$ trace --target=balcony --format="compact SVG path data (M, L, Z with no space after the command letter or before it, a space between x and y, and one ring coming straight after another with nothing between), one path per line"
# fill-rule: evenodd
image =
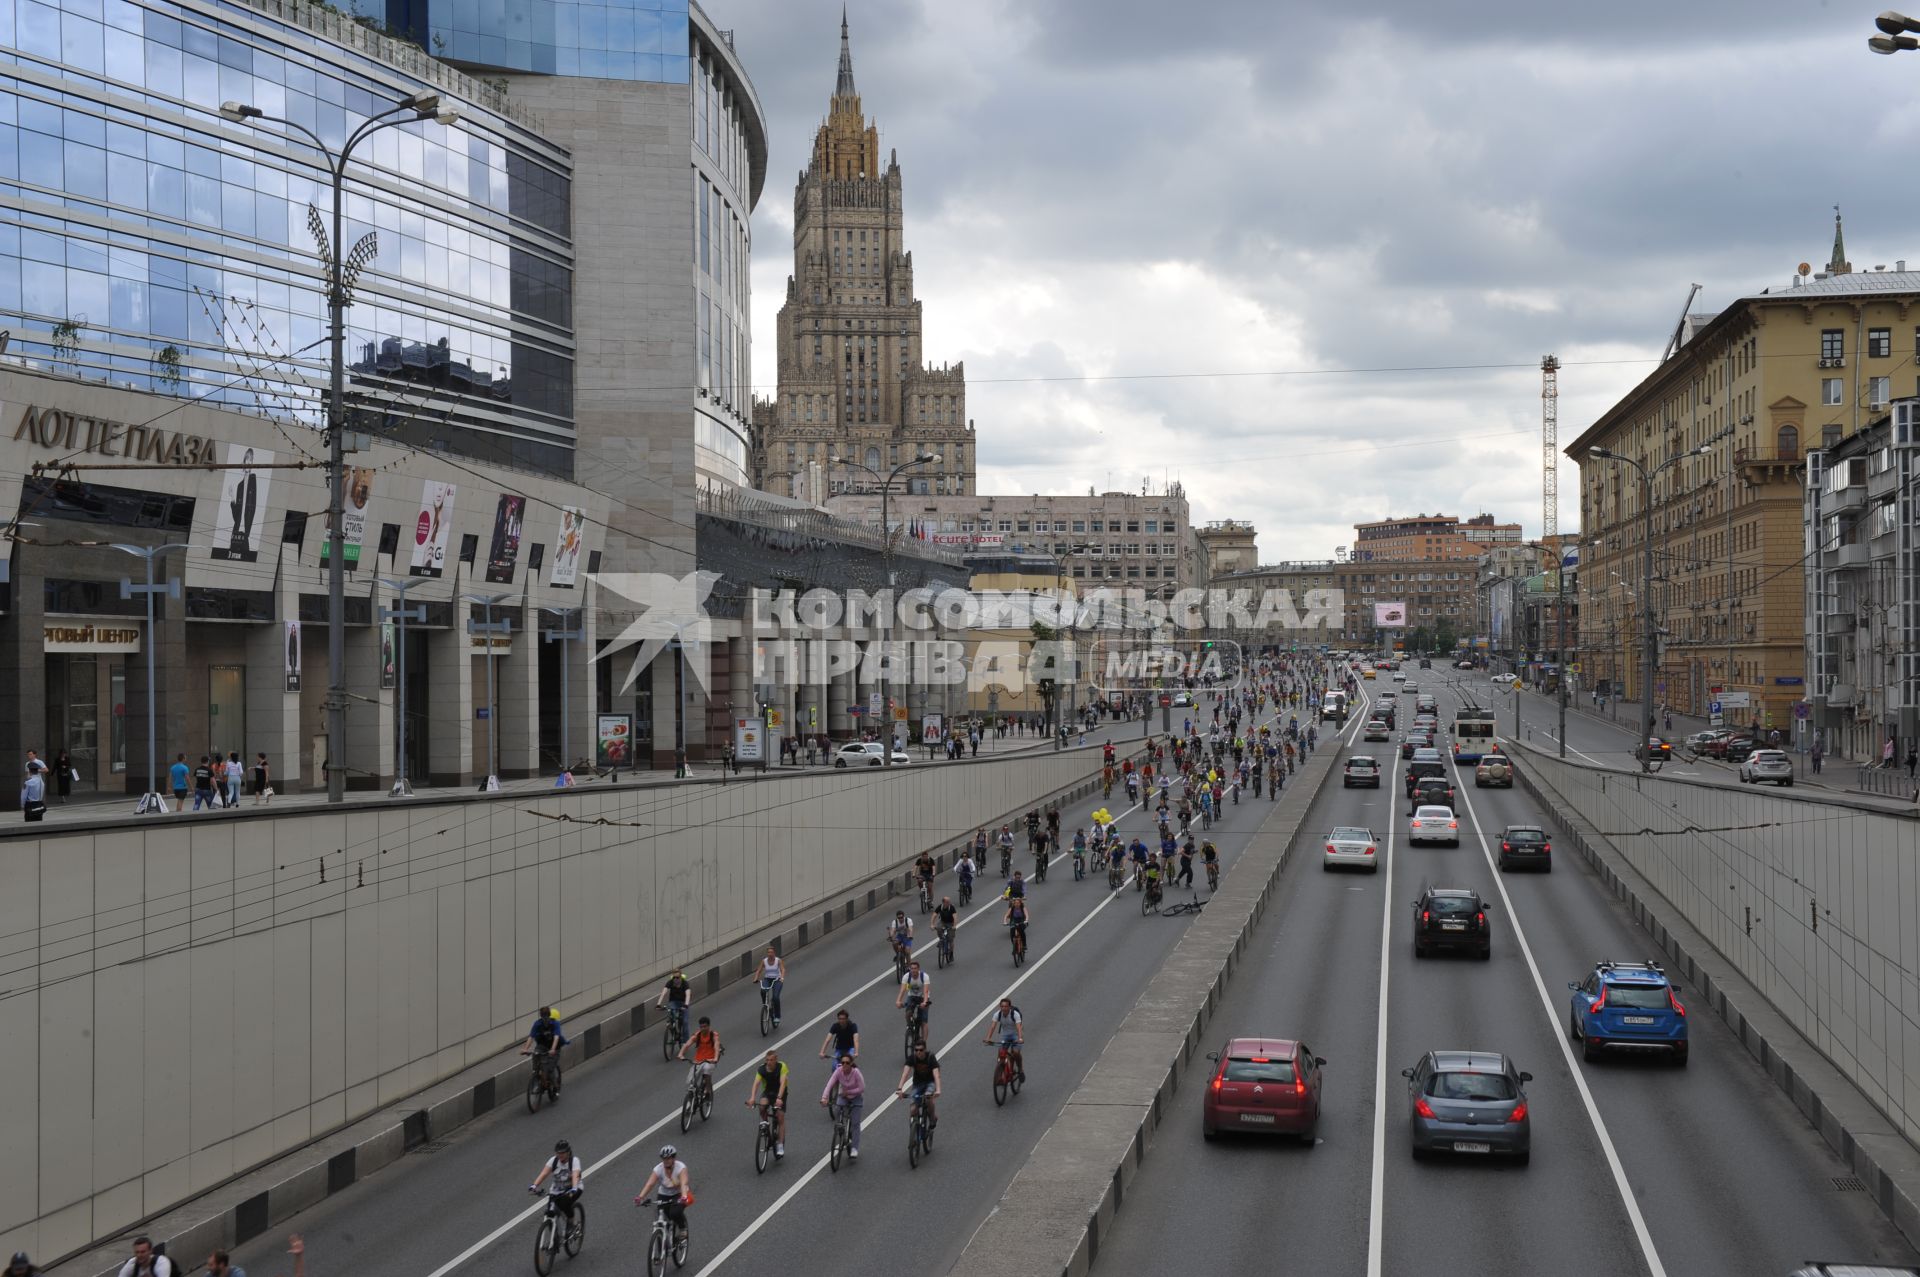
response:
M1853 707L1857 701L1857 691L1855 685L1850 683L1835 682L1830 686L1826 699L1830 707Z
M1864 540L1844 543L1827 551L1825 561L1828 567L1835 570L1862 568L1867 566L1871 557L1868 544Z
M1838 490L1828 490L1821 494L1821 514L1826 516L1843 515L1849 512L1864 510L1867 497L1865 483L1857 483Z

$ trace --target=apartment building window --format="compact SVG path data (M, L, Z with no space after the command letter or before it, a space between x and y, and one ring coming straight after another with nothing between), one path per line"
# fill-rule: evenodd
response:
M1016 530L1020 532L1028 532L1030 528L1029 520L1018 520L1016 524Z
M1125 547L1125 553L1130 556L1138 556L1140 553L1140 543L1127 543Z
M1130 533L1135 533L1139 532L1139 521L1136 519L1127 521L1125 530Z
M1158 574L1158 566L1153 564L1148 564L1145 568L1145 578L1157 578Z
M1003 533L1012 531L1011 520L1002 519L998 521L998 530Z
M1086 520L1072 520L1072 532L1077 533L1084 533L1086 529L1085 526Z
M1140 569L1138 565L1127 565L1126 572L1127 579L1138 579L1140 576Z
M1820 356L1823 361L1844 359L1844 329L1823 329L1821 336Z
M1096 519L1091 521L1090 527L1090 531L1097 534L1103 532L1103 521Z
M1158 520L1145 520L1144 532L1148 534L1155 534L1159 531Z
M1822 388L1822 406L1836 406L1843 403L1843 381L1839 378L1822 378L1821 382Z
M1890 376L1876 376L1868 379L1868 402L1872 404L1885 405L1890 401Z
M1867 356L1874 358L1885 358L1891 355L1891 333L1889 328L1874 328L1867 331Z

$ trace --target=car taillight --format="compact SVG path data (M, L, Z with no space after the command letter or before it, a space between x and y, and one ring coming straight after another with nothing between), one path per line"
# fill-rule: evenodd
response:
M1303 1096L1307 1093L1303 1077L1296 1075L1294 1086L1294 1091L1297 1096Z
M1431 1120L1435 1119L1435 1114L1426 1098L1422 1096L1416 1098L1414 1109L1416 1114L1423 1118Z
M1675 997L1671 988L1667 990L1670 1005L1673 1011L1677 1014L1682 1017L1686 1016L1686 1011L1683 1005L1679 1003Z
M1329 843L1326 846L1327 853L1332 854L1336 852L1335 844Z
M1604 1008L1606 999L1607 991L1606 986L1602 986L1599 994L1593 1003L1590 1009L1592 1013L1598 1013Z
M1543 855L1551 852L1551 843L1542 843L1540 849Z
M1512 848L1510 843L1503 841L1501 848L1502 852L1510 852Z
M1211 1088L1216 1094L1223 1088L1224 1074L1217 1074L1211 1084Z
M1528 1107L1526 1101L1522 1100L1514 1108L1509 1119L1510 1122L1517 1123L1526 1119L1528 1112Z
M1485 916L1484 911L1476 913L1476 926L1484 928L1485 922Z
M1371 855L1375 854L1375 847L1370 845L1365 850L1365 854Z
M1457 820L1451 820L1449 823L1449 828L1457 830L1458 824Z
M1426 910L1422 911L1421 919L1422 925L1425 926L1430 922L1430 911Z

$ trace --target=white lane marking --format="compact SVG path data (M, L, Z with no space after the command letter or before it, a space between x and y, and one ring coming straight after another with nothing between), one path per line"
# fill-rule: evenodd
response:
M965 1024L961 1032L957 1034L935 1054L943 1058L971 1036L972 1029L996 1008L1001 998L1008 997L1057 954L1106 907L1121 895L1122 891L1112 891L1057 942L1027 966L1026 970ZM695 1277L711 1277L728 1259L798 1195L828 1165L828 1156L822 1156L810 1168L718 1253ZM861 1129L863 1133L872 1128L881 1115L898 1101L897 1092L888 1096L862 1118Z
M1601 760L1570 745L1567 746L1568 751L1598 766L1606 766ZM1554 733L1541 728L1541 735L1557 744L1560 738ZM1512 739L1509 737L1502 737L1502 739Z
M1476 816L1470 798L1463 789L1461 795L1485 860L1488 865L1547 1018L1550 1036L1557 1044L1597 1136L1619 1196L1630 1219L1651 1277L1667 1277L1665 1270L1607 1128L1561 1026L1558 1009L1545 984L1489 844L1486 832Z
M1390 967L1391 920L1394 896L1394 878L1397 862L1394 850L1397 830L1390 809L1386 836L1387 870L1382 917L1376 1039L1376 1094L1371 1159L1367 1277L1381 1277L1383 1269L1385 1124L1388 1107L1389 1068L1388 1063L1388 990ZM1394 782L1397 788L1400 767L1397 759L1392 768Z

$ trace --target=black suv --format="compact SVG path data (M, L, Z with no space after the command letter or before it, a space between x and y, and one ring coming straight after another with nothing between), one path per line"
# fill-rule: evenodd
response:
M1474 953L1483 960L1490 959L1491 935L1486 915L1487 906L1474 890L1461 888L1428 888L1413 903L1414 956L1421 959L1437 949L1457 949Z
M1379 788L1381 784L1381 769L1378 761L1367 755L1354 755L1347 760L1343 773L1343 788L1362 786Z
M1423 805L1440 805L1456 812L1455 791L1450 780L1443 777L1422 777L1409 792L1409 808L1416 809Z
M1421 748L1414 752L1404 774L1404 783L1408 794L1412 795L1418 782L1422 779L1435 777L1445 779L1448 775L1448 770L1444 761L1436 750Z
M1551 844L1547 834L1541 827L1514 825L1502 830L1498 861L1499 867L1502 871L1521 866L1536 867L1546 872L1551 872Z

